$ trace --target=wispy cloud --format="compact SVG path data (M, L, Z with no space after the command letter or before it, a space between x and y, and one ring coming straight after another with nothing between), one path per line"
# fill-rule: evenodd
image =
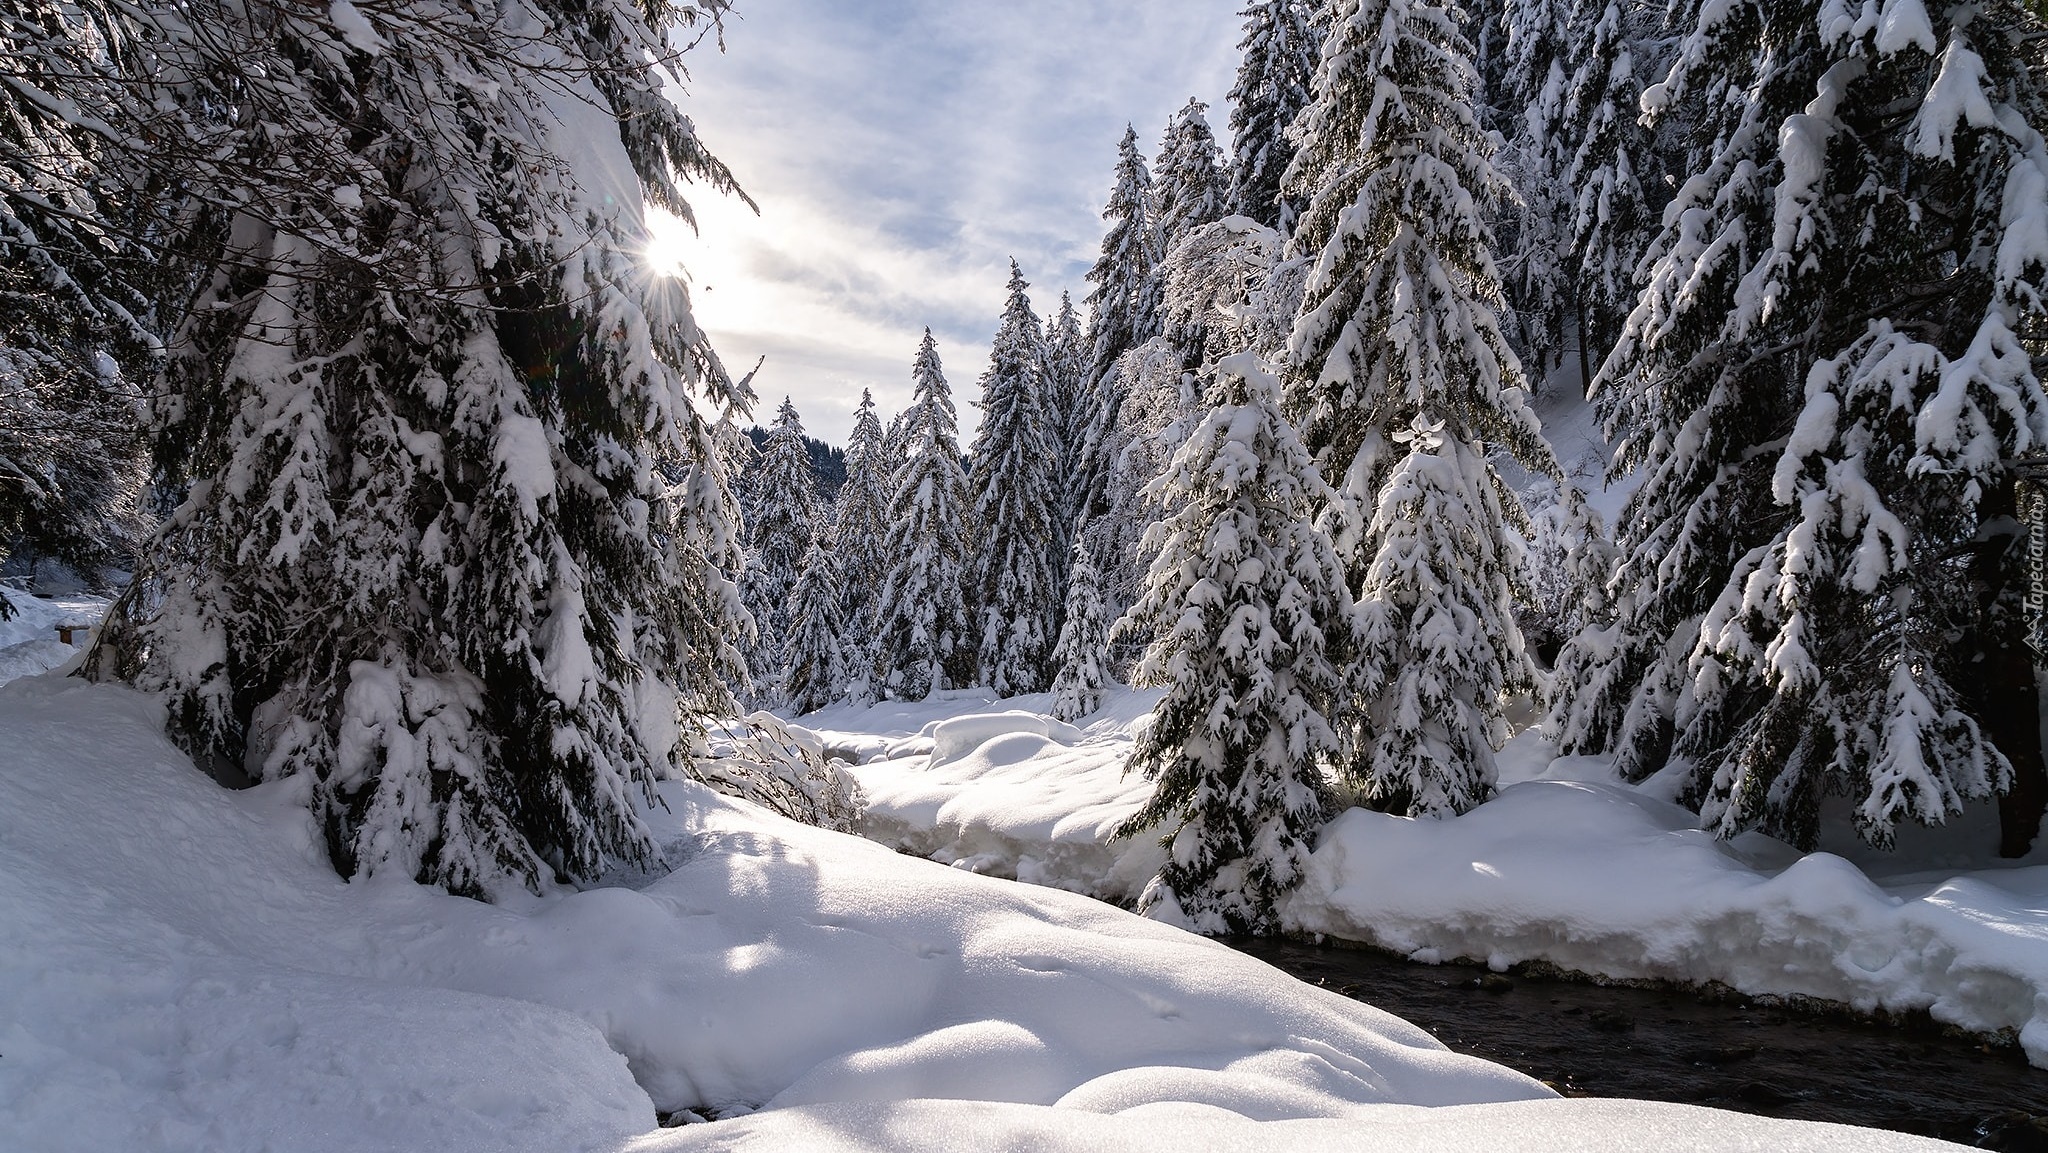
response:
M764 398L792 394L814 434L843 439L862 386L871 387L885 411L908 402L910 361L923 326L934 328L967 426L1012 255L1023 265L1041 315L1056 305L1062 287L1081 297L1099 237L1117 139L1130 121L1151 149L1170 113L1192 94L1209 101L1219 135L1236 58L1237 0L1007 0L754 0L728 25L726 55L694 51L685 110L763 208L759 218L706 192L694 199L704 235L674 245L691 275L699 316L728 362L740 367L768 357L757 384Z

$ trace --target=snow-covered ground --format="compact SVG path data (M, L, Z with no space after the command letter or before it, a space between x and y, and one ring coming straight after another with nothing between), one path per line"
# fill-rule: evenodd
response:
M1473 958L1501 967L1532 959L1614 977L1724 982L1746 993L1805 994L1868 1009L1926 1009L1937 1019L1978 1031L2017 1030L2032 1062L2048 1067L2048 850L2006 867L1948 868L1962 834L1995 842L1992 830L1902 831L1902 852L1889 857L1850 847L1804 855L1759 834L1719 843L1650 782L1639 788L1619 782L1600 758L1554 758L1531 730L1503 750L1501 795L1466 815L1449 821L1414 820L1351 809L1329 826L1312 858L1307 881L1282 906L1288 928L1387 947L1426 961ZM1130 902L1159 861L1151 841L1105 843L1105 833L1140 804L1146 785L1121 773L1133 725L1141 723L1152 694L1121 690L1076 734L1042 735L1039 697L996 702L965 696L921 706L840 707L800 719L830 745L878 758L853 769L870 798L866 832L886 844L975 870ZM980 738L979 748L934 739L950 731Z
M347 884L332 873L295 781L234 793L216 787L160 736L160 704L130 691L42 675L0 691L0 1149L645 1150L696 1148L1374 1149L1451 1147L1880 1149L1928 1147L1909 1137L1647 1104L1558 1100L1515 1072L1449 1052L1400 1019L1303 985L1228 949L1073 894L1011 883L904 857L867 841L794 824L687 783L668 784L654 821L672 871L640 888L599 888L491 907L398 882ZM687 1109L737 1118L651 1136L658 1112Z
M46 599L0 585L0 595L12 608L12 614L0 623L0 684L61 666L80 653L88 637L84 631L73 633L73 644L62 643L57 625L96 626L106 610L108 600L85 593L67 593Z

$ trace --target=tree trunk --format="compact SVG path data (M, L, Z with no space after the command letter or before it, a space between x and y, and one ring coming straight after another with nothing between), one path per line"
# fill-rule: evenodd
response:
M2048 810L2048 762L2044 762L2040 720L2040 695L2031 643L2034 625L2030 610L2020 607L2028 580L2037 578L2027 560L2025 526L2015 486L2005 486L1989 495L1980 513L1984 523L2020 523L2023 533L1994 533L1978 547L1972 566L1978 598L1977 622L1962 658L1980 670L1980 682L1974 687L1980 721L1989 737L2011 763L2014 775L2011 787L1999 797L2000 857L2015 858L2026 855L2038 833L2044 812Z

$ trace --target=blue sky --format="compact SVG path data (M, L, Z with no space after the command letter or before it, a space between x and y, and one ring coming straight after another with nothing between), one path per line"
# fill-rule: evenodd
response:
M1021 263L1040 316L1055 309L1063 287L1080 299L1099 240L1118 139L1129 121L1151 157L1169 114L1193 95L1209 102L1212 127L1224 138L1239 28L1236 0L742 0L726 31L726 54L705 46L687 55L692 77L681 104L761 206L760 217L704 191L692 197L704 234L657 226L662 255L679 259L689 274L699 318L736 372L767 356L756 384L766 409L790 393L814 436L842 443L863 386L872 388L886 416L908 401L910 364L923 326L932 326L967 431L1012 256Z

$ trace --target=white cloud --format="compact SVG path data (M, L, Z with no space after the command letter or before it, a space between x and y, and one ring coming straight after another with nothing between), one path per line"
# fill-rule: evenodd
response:
M843 441L862 387L872 387L885 414L908 402L910 362L924 325L936 333L967 431L1012 255L1022 264L1041 315L1055 307L1062 287L1084 295L1082 275L1094 256L1118 138L1131 121L1150 152L1169 113L1193 94L1208 100L1219 135L1236 60L1236 0L1147 0L1110 5L1079 0L879 0L753 0L727 27L728 54L690 53L691 83L681 104L762 208L761 217L705 191L692 198L704 236L673 227L658 230L689 270L700 320L729 364L740 369L768 357L756 384L765 404L791 393L814 435Z

